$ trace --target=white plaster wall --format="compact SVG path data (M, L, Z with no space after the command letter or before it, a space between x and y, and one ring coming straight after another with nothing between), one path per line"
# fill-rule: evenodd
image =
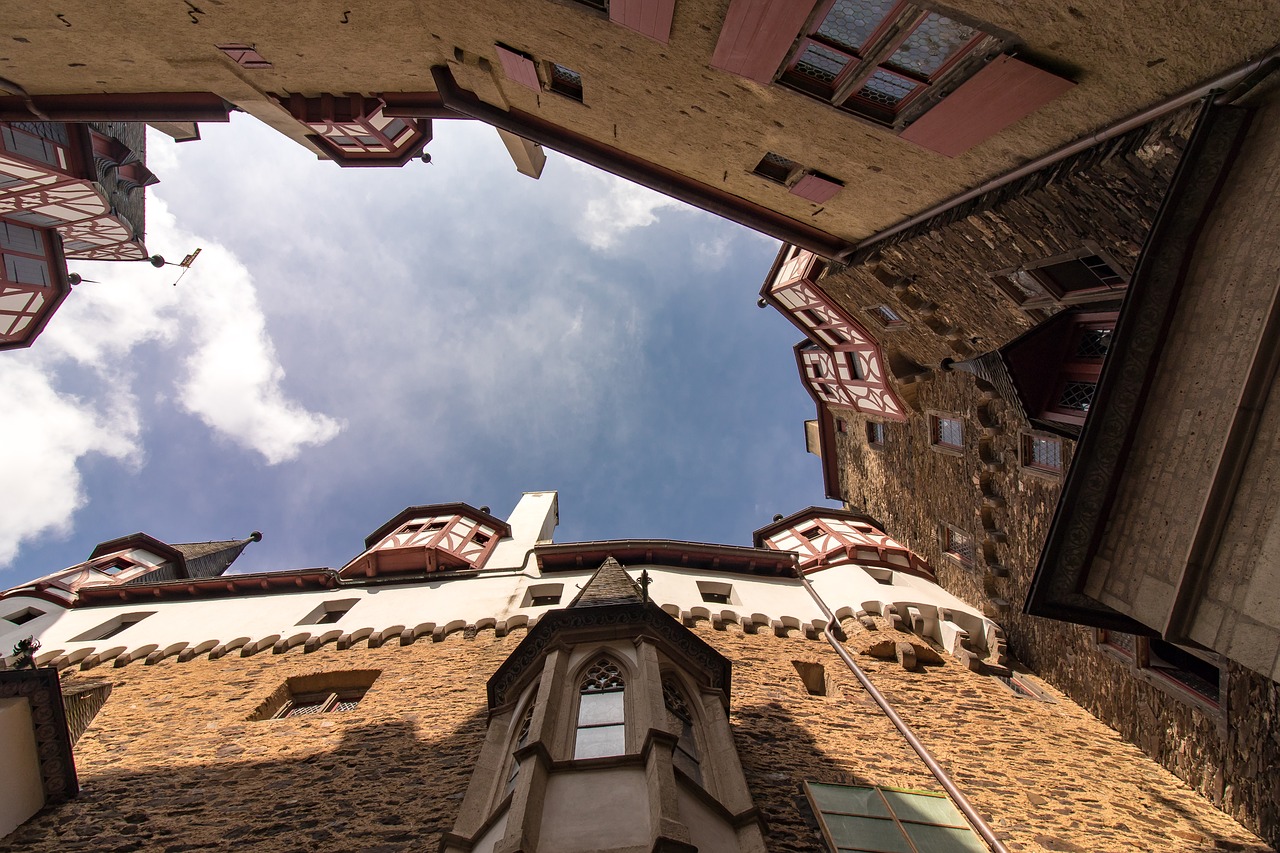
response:
M431 630L450 632L470 625L488 627L505 622L511 629L536 620L543 612L570 603L594 570L540 574L531 553L537 542L550 540L557 513L555 492L527 492L511 515L512 537L500 541L484 570L464 577L371 586L349 586L317 591L274 591L260 595L162 601L140 601L67 609L43 600L21 596L0 601L0 617L32 606L46 614L21 626L0 620L0 654L7 653L18 640L33 635L42 643L42 663L63 655L62 663L75 663L91 654L139 658L156 651L176 654L184 647L228 643L242 638L266 651L279 640L298 645L313 637L332 641L345 634L355 643L370 635L393 644L404 630L428 642ZM781 625L794 629L824 626L822 613L797 579L764 577L658 566L629 566L628 571L634 579L646 568L651 578L650 598L672 614ZM890 585L881 584L858 565L846 564L810 574L808 578L839 619L865 611L879 614L891 603L906 620L915 612L923 618L925 632L951 650L957 631L967 631L976 649L984 649L990 621L936 584L895 571ZM76 642L72 639L128 613L150 613L144 620L105 640ZM326 601L353 600L357 603L333 624L299 624ZM559 605L523 606L530 585L563 584ZM731 585L729 604L703 602L698 583L701 579ZM951 610L953 622L939 624L939 607Z
M0 838L5 836L43 807L44 797L37 748L31 720L30 705L25 698L0 699L0 792Z

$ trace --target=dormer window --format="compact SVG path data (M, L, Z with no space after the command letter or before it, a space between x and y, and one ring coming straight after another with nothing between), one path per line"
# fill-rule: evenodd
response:
M136 564L124 558L116 558L94 567L99 571L113 577L123 572L136 567Z

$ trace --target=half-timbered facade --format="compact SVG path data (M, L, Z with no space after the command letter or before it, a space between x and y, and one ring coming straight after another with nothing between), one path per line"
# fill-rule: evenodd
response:
M148 253L143 241L143 192L158 179L145 167L141 125L134 125L132 131L100 125L53 122L6 122L0 124L0 288L0 350L29 346L70 291L66 260L148 260ZM126 135L136 149L124 141Z

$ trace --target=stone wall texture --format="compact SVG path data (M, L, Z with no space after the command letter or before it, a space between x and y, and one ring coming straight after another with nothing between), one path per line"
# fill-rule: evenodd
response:
M885 424L886 445L875 449L866 442L865 417L847 410L837 413L847 427L837 438L844 498L882 520L887 529L925 557L936 567L941 584L1002 623L1012 654L1204 795L1276 845L1280 840L1280 686L1232 663L1223 670L1221 708L1212 708L1099 647L1093 630L1023 615L1021 610L1061 489L1061 478L1021 468L1019 438L1031 428L1016 406L967 373L937 369L944 358L964 358L996 349L1034 324L990 281L990 273L1079 247L1084 239L1094 240L1120 264L1132 264L1177 161L1193 116L1187 111L1128 137L1124 143L1087 156L1040 187L1029 181L1022 196L995 199L961 220L921 230L883 251L867 265L829 272L819 284L855 317L866 317L865 306L887 303L909 323L879 336L889 361L925 368L907 383L895 383L913 407L907 424ZM951 455L931 447L928 420L931 411L959 417L965 426L964 453ZM946 524L973 536L976 554L970 567L944 555L939 533ZM1063 438L1063 467L1070 465L1075 442ZM1218 353L1198 363L1231 364L1230 353ZM1160 487L1172 500L1178 478L1173 474Z
M142 664L73 674L71 680L111 680L113 692L75 748L82 789L78 799L42 813L0 842L0 849L18 851L188 851L230 846L244 850L434 850L456 815L486 728L485 681L524 633L498 638L490 631L466 631L434 643L318 650ZM890 630L877 616L875 632L849 620L849 643L871 678L911 724L1012 851L1266 850L1259 840L1055 689L1044 688L1056 703L1025 698L950 659L907 672L897 662L860 653L879 639L907 640L929 654L921 638ZM693 629L734 662L730 722L754 800L764 813L769 850L798 853L823 849L800 786L804 780L941 789L825 642L769 633L746 634L735 624L718 631L701 621ZM290 676L353 669L381 669L381 674L355 710L251 723L255 708ZM828 695L810 695L796 671L796 661L825 667Z

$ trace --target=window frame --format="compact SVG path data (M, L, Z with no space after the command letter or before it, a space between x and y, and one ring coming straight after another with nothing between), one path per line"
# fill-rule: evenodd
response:
M992 281L1019 309L1037 319L1042 319L1045 309L1121 299L1127 290L1131 277L1130 272L1096 242L1085 239L1080 248L1017 266L996 271L990 274ZM1100 280L1099 287L1065 292L1045 273L1036 271L1089 257L1095 257L1123 280L1121 284L1109 285ZM1016 283L1015 277L1029 276L1034 287L1041 291L1040 295L1029 295Z
M578 670L578 675L572 683L575 687L575 698L572 719L571 759L575 761L617 757L628 754L628 707L627 686L631 678L628 669L614 652L601 650L593 653L586 658L587 663ZM621 694L621 720L601 723L583 724L583 697L605 695L615 693ZM619 751L600 754L580 755L580 733L586 729L619 728L621 732L621 746ZM588 689L587 680L592 669L606 662L613 666L621 683L619 687L594 690Z
M1039 476L1054 480L1060 480L1065 472L1066 468L1065 456L1065 445L1061 437L1038 431L1025 431L1020 433L1019 440L1019 457L1021 470L1025 473ZM1058 466L1054 467L1045 463L1037 462L1034 457L1034 442L1050 442L1057 445Z
M1094 635L1095 646L1127 667L1139 677L1172 697L1215 714L1225 714L1227 693L1226 672L1219 655L1175 644L1159 639L1098 628ZM1171 671L1192 672L1176 666L1176 662L1161 660L1168 665L1151 664L1153 641L1171 646L1183 653L1197 658L1218 670L1217 696L1211 696L1199 690L1191 684L1170 674ZM1132 651L1115 642L1114 634L1132 638ZM1160 652L1158 648L1155 652L1158 658Z
M903 0L898 0L871 29L862 44L853 49L819 33L838 0L824 0L811 16L785 60L775 79L784 86L821 100L877 126L900 129L930 107L935 96L970 76L1003 41L985 25L960 16L956 17ZM926 22L930 15L938 15L974 31L973 36L947 57L937 69L927 74L891 65L889 61L903 44ZM912 91L891 107L883 107L860 97L867 81L878 72L891 75L915 84ZM828 86L821 84L796 69L812 45L842 57L847 61Z
M973 568L976 564L977 551L975 539L968 532L948 523L943 523L939 529L940 547L943 556L967 569Z
M928 416L929 436L930 446L933 450L954 455L963 455L965 448L965 431L963 418L954 413L930 412ZM959 430L959 443L946 441L943 432L943 422L955 424Z
M551 60L546 60L544 68L546 79L545 89L573 101L585 104L584 97L585 82L582 73L565 65ZM565 83L556 73L556 68L576 77L577 84Z
M868 447L877 451L884 451L887 440L887 430L886 426L883 422L870 420L866 422L866 439Z
M917 844L917 839L904 828L904 824L915 826L931 826L965 830L974 843L970 849L985 850L985 846L953 802L944 794L890 786L852 785L804 780L803 785L805 797L815 817L824 841L831 850L851 851L857 849L840 842L848 836L833 831L828 815L835 815L864 820L880 820L892 823L897 829L900 837L912 853L924 853L944 849L933 845L923 847ZM883 813L824 810L819 801L815 786L877 792ZM956 816L955 822L944 823L899 816L893 807L893 802L885 795L886 791L894 794L943 800L950 805ZM961 847L947 846L946 850L961 850Z
M369 688L352 688L342 690L320 691L292 695L270 719L286 719L311 716L316 714L341 712L346 713L354 708L339 708L340 703L360 704ZM321 696L320 707L315 711L300 713L294 713L300 707L310 707L310 701Z

